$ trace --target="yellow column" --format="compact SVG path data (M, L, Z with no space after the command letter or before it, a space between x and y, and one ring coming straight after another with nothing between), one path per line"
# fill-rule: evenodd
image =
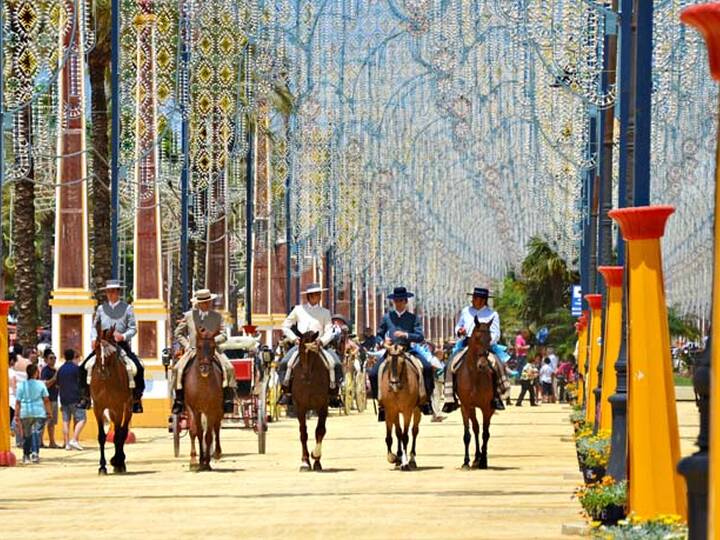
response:
M10 422L9 409L9 381L8 377L9 367L9 363L8 354L9 350L8 329L8 315L10 306L15 302L9 301L0 301L0 466L14 466L17 460L11 450Z
M588 364L588 372L586 378L587 383L585 388L587 404L586 409L586 421L594 425L597 413L597 404L595 398L594 390L597 386L598 378L597 368L601 353L602 347L601 343L602 327L602 294L586 294L585 298L590 308L591 313L590 330L590 337L588 345L588 351L590 360Z
M660 242L668 218L674 211L673 206L649 206L613 210L608 214L619 224L627 246L629 324L628 403L629 510L642 518L649 518L661 514L675 514L687 517L685 482L675 469L680 457L680 449L675 395L670 354L670 340L663 278Z
M603 368L599 426L601 430L612 430L612 409L608 398L615 393L617 380L616 378L615 365L619 354L621 342L623 266L604 266L597 269L605 279L607 294L607 300L605 330L603 341L603 347L602 364Z
M587 358L587 345L588 335L587 312L583 312L578 321L578 348L577 369L579 375L577 385L577 402L580 406L584 403L585 393L584 394L585 378L585 365Z

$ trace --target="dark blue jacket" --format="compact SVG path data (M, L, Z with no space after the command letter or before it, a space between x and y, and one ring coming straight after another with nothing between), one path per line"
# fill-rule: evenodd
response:
M408 339L411 343L414 342L420 343L424 341L424 337L422 325L419 318L416 314L405 311L400 318L394 310L393 310L384 315L378 330L378 337L382 340L388 337L395 341L394 334L397 330L409 333Z

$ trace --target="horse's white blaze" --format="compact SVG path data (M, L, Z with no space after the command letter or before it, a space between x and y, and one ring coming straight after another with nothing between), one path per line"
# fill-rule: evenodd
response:
M322 444L321 442L317 442L314 449L312 454L315 459L320 459L322 454Z

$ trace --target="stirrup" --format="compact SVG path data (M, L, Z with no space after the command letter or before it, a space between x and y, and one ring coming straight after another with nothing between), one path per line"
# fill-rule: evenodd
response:
M176 398L173 404L172 409L172 413L177 415L181 414L184 410L185 406L184 407L184 402Z
M505 406L501 398L497 397L494 397L492 401L492 405L495 410L505 410Z
M140 414L144 412L142 402L140 398L137 398L133 403L132 412L135 414Z

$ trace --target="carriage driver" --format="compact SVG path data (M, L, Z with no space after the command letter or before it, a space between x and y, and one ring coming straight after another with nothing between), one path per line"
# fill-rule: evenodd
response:
M175 330L174 336L183 348L185 352L175 367L176 373L175 398L172 409L173 414L181 414L184 408L183 374L188 363L195 355L197 329L203 328L210 333L218 332L215 341L219 345L227 340L223 315L211 308L212 301L218 296L207 289L202 289L195 292L192 299L193 308L185 313ZM224 354L217 350L214 356L224 371L223 388L223 406L225 414L233 412L234 402L235 375L233 366Z
M466 349L468 336L472 334L475 324L475 317L481 323L490 323L491 348L497 344L501 335L499 314L488 306L489 290L485 288L475 287L472 293L467 294L472 297L471 305L467 306L461 311L455 330L458 340L450 355L450 366L457 355ZM500 396L509 388L503 363L491 352L493 370L494 396L492 405L497 411L506 409ZM451 412L458 407L454 394L453 386L453 374L449 366L446 372L444 412Z
M95 350L97 337L97 326L99 322L102 330L107 330L114 327L114 339L116 343L132 361L135 365L136 371L134 378L135 386L133 394L133 413L143 413L141 398L145 388L144 367L142 363L130 348L130 342L137 332L137 327L133 307L120 299L120 292L123 287L118 280L107 280L105 287L99 289L105 291L106 301L97 307L90 331L92 351L85 360L80 364L78 373L80 398L78 404L79 408L90 409L90 391L87 381L87 373L85 366L88 360L95 356Z
M278 373L282 383L283 395L278 403L284 405L290 405L292 363L297 355L299 338L292 329L303 335L308 332L318 332L319 336L317 341L326 357L331 359L334 367L334 381L331 376L330 394L332 407L337 401L337 389L342 376L342 366L336 354L328 354L326 347L338 336L333 326L330 311L320 305L323 289L318 283L311 283L303 293L306 297L306 303L295 306L282 324L282 330L287 339L292 341L296 344L289 350L278 366Z

